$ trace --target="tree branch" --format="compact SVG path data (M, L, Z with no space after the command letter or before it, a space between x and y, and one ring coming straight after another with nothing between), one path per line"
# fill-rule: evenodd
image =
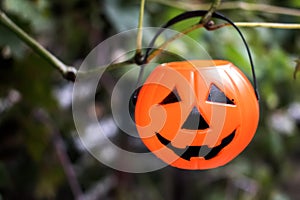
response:
M187 34L199 28L201 28L205 25L203 24L196 24L186 29L175 35L161 45L155 50L149 54L147 61L147 63L148 63L162 52L164 48L165 48L173 41L180 38L186 34ZM300 29L300 24L295 24L275 23L269 23L249 22L236 22L235 25L241 27L259 27L268 28L287 29ZM232 26L230 25L232 24L226 23L222 24L219 24L210 26L208 30L214 30L228 26Z
M239 27L260 28L265 28L282 29L300 29L300 24L288 23L279 23L261 22L235 22L234 24ZM209 30L214 30L228 26L230 26L232 25L228 23L224 23L222 24L212 25L206 28Z
M140 14L139 18L138 29L138 33L136 39L136 55L137 55L141 56L142 52L142 47L143 31L143 22L144 16L145 4L145 0L141 0Z
M220 6L221 0L215 0L213 4L205 4L197 5L188 3L180 2L175 2L168 0L148 0L150 1L185 10L206 9L210 8L212 14L218 6L218 10L227 9L239 9L253 11L259 11L277 14L281 14L295 16L300 16L300 10L296 9L285 8L281 7L263 4L254 4L242 2L224 2ZM34 39L26 33L12 21L10 20L4 12L0 10L0 24L2 24L14 33L32 49L32 50L43 58L61 73L65 79L69 80L74 82L76 77L77 71L74 67L66 65L51 53L42 46ZM137 38L137 47L135 59L131 59L127 61L119 63L114 63L109 66L108 70L113 70L122 66L135 63L138 61L137 58L142 58L141 52L142 40L142 31L145 2L145 0L141 0L141 4L139 21L138 26L139 30ZM300 29L300 24L269 23L261 22L236 22L235 24L240 27L262 27L267 28L290 29ZM229 26L229 24L221 24L219 25L214 25L213 29L223 28L221 27ZM154 51L152 55L149 55L149 60L153 59L159 53L159 49L158 51ZM197 26L195 26L182 32L186 34L197 28ZM171 39L173 41L181 36L177 36ZM168 45L168 41L161 46L164 47Z
M200 19L202 20L199 22L205 25L203 26L207 26L211 19L212 15L217 9L220 5L221 4L221 0L214 0L213 3L212 3L210 8L204 17Z
M66 151L64 142L59 130L55 126L52 120L48 114L47 112L42 109L35 111L35 115L36 119L45 125L48 129L52 137L52 140L55 151L64 171L71 190L73 194L75 200L83 200L83 195L82 190L76 176L76 173L73 167L69 157Z
M235 25L241 27L254 27L252 28L259 27L266 28L283 29L300 29L300 24L286 23L278 23L260 22L235 22ZM230 26L230 24L226 24L226 26Z
M25 32L8 17L4 12L0 10L0 24L4 25L7 28L14 33L24 42L36 53L43 58L61 73L65 79L69 80L74 82L76 77L77 70L73 67L69 66L66 65L51 53L47 50L34 39L31 37Z

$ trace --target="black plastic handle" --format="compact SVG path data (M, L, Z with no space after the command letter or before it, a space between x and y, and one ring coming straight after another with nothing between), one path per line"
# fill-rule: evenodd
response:
M209 11L203 10L198 10L194 11L191 11L185 12L176 16L168 21L167 23L162 26L160 30L156 33L154 37L149 44L148 48L147 48L141 64L146 64L148 57L153 49L156 40L161 33L167 28L181 21L192 18L197 17L203 17ZM233 26L240 36L246 48L250 63L251 67L252 74L253 80L253 86L258 101L259 99L259 95L256 77L254 65L250 49L242 33L239 28L235 25L233 21L226 17L222 14L217 12L212 13L212 18L215 18L223 20L227 22L231 25Z

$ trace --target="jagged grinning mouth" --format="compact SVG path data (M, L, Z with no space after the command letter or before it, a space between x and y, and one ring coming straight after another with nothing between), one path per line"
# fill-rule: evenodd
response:
M205 161L213 158L225 147L232 141L235 135L236 130L235 129L232 133L223 139L222 140L221 144L212 148L208 147L207 145L199 146L189 146L185 148L178 148L173 146L169 140L163 137L160 133L156 132L156 135L158 139L162 144L166 146L176 154L183 159L190 161L191 157L204 157Z

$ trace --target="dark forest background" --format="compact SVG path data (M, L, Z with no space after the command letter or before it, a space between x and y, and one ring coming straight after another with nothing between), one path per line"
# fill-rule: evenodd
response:
M300 77L294 81L293 74L296 65L295 61L300 55L300 37L299 30L257 28L242 28L252 50L256 67L261 98L260 104L261 116L258 130L253 140L244 152L226 166L211 170L197 171L187 171L169 167L154 172L134 174L117 171L102 164L93 157L80 145L72 116L72 91L73 83L67 81L43 59L38 56L10 31L0 24L0 199L73 199L81 194L87 199L121 199L166 200L201 199L211 200L220 199L266 199L279 200L300 199ZM102 41L117 33L137 27L140 2L135 0L1 0L0 5L2 10L29 34L63 61L78 68L83 60L92 49ZM247 56L239 51L241 43L225 28L213 33L201 32L192 33L192 38L201 41L211 56L225 58L239 66L249 75ZM300 23L300 17L237 9L219 10L235 21L262 22ZM153 1L146 1L144 26L159 26L184 10ZM258 4L262 3L283 7L300 8L300 2L296 0L280 1L276 0L243 1ZM97 103L101 117L110 117L108 93L103 92ZM116 133L115 140L126 140L129 145L131 140ZM193 2L199 4L211 2L198 0ZM76 174L69 174L71 181L65 173L71 170ZM173 0L174 5L180 1ZM192 3L188 0L180 2Z

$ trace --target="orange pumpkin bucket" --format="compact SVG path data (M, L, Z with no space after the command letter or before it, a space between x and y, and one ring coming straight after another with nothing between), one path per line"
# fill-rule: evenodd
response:
M153 71L145 82L139 93L135 111L135 118L138 131L142 140L149 150L153 152L156 156L165 162L173 166L184 169L204 169L213 168L224 165L230 161L243 151L250 142L254 135L257 127L259 116L259 108L257 99L255 93L251 84L244 74L230 62L218 60L210 61L200 61L195 61L173 62L160 65Z
M245 149L252 139L256 131L259 119L259 113L258 94L256 90L256 83L253 64L249 49L243 37L238 29L237 29L246 45L252 69L254 81L254 89L251 83L243 73L235 66L231 62L223 60L198 60L174 62L162 64L156 67L151 73L141 88L137 96L135 111L135 121L138 132L143 142L151 152L163 161L172 166L183 169L193 170L214 168L224 165L236 157ZM190 12L183 14L177 18L181 20L190 17L203 15L207 12L202 11ZM215 13L213 16L228 21L224 16ZM174 24L177 21L173 19L164 27ZM152 47L157 36L156 36L150 46Z

